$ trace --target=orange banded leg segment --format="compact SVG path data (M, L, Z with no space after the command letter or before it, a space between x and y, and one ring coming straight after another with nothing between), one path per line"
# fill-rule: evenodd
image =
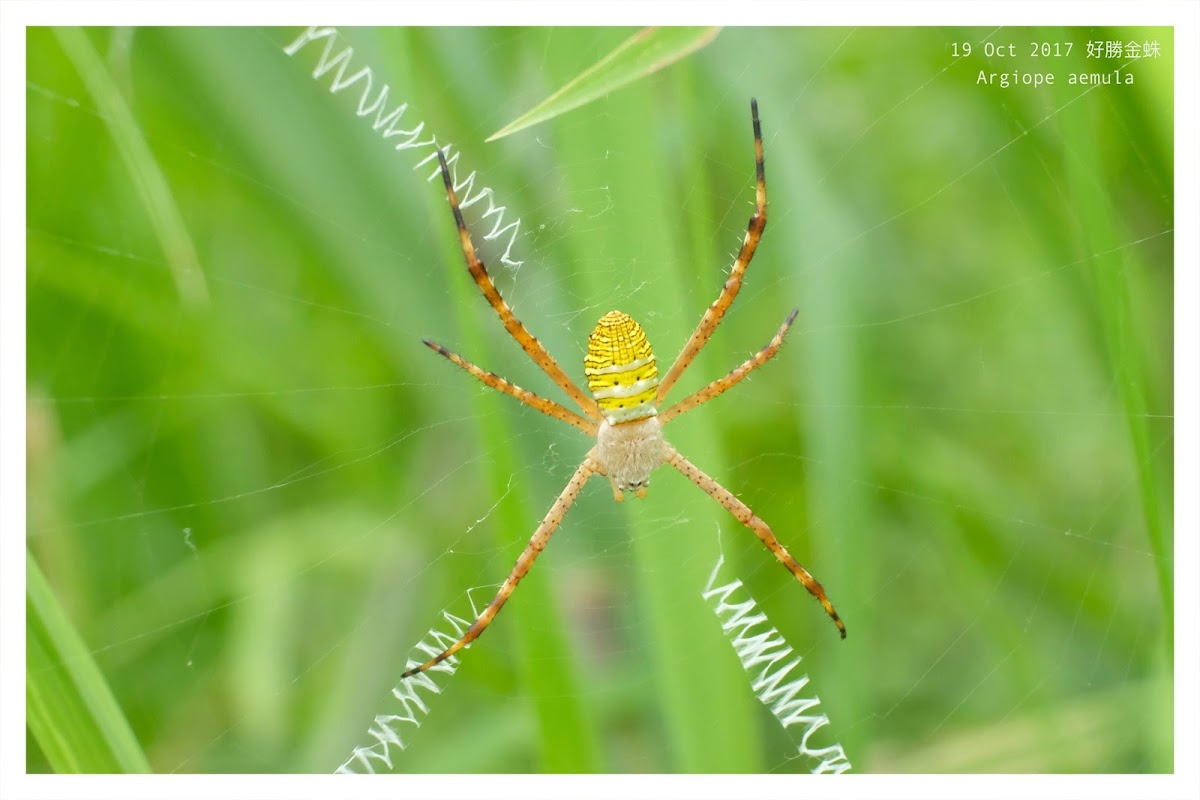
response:
M422 339L424 344L471 374L488 386L500 391L545 414L574 426L591 436L595 436L598 429L596 423L584 418L555 402L541 397L473 364L455 353L428 339Z
M542 370L580 406L590 419L599 421L600 415L596 402L575 385L545 348L514 315L511 308L500 294L482 261L478 258L460 208L449 169L440 147L437 152L445 187L457 227L461 245L470 274L489 303L498 314L506 330Z
M453 655L479 637L496 616L522 579L526 575L590 477L603 471L595 460L593 449L585 458L536 530L508 576L495 596L461 638L440 654L423 664L408 670L401 675L401 680L426 670Z
M715 398L739 382L755 369L763 364L775 355L782 343L785 335L798 314L798 309L794 309L784 322L768 345L756 353L748 360L725 376L717 380L677 403L658 415L661 424L665 424L673 418Z
M709 339L739 292L746 268L753 257L766 225L766 200L765 175L762 140L756 100L752 99L751 104L756 166L756 201L755 212L749 221L746 235L729 275L718 297L705 312L696 328L673 364L659 384L656 397L656 404L661 405L668 392Z
M822 587L803 566L794 559L777 539L766 523L756 516L748 506L672 448L668 448L667 462L704 491L713 497L744 525L752 530L771 551L820 603L838 628L843 639L846 635L846 629Z

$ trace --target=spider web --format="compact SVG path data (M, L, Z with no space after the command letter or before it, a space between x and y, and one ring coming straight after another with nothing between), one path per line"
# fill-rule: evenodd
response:
M584 710L601 771L670 771L680 764L657 673L652 615L712 614L678 572L710 571L718 528L731 566L803 661L839 740L859 771L1172 771L1172 684L1157 575L1171 572L1173 154L1155 149L1153 80L1170 72L1170 30L1065 30L1062 39L1160 41L1164 60L1107 59L1097 70L1134 72L1135 86L978 87L975 73L1013 67L979 55L986 43L1045 41L1051 34L1027 29L727 30L691 63L496 146L479 144L508 119L616 45L628 32L589 31L560 53L561 31L343 31L357 63L384 74L393 96L486 177L507 228L484 216L491 198L466 210L483 256L518 315L575 376L594 319L614 307L638 317L666 362L717 290L741 236L752 188L747 86L762 107L771 221L734 309L678 388L679 397L759 349L794 305L802 312L781 355L737 389L672 425L671 441L753 507L829 590L851 632L844 644L800 587L708 497L655 484L648 499L616 508L600 480L587 489L531 573L555 611L518 610L525 584L462 664L396 766L399 771L495 772L539 770L538 676L574 687L561 705ZM484 603L588 447L576 432L486 392L419 344L427 336L529 389L559 399L548 382L503 335L468 280L425 154L397 151L354 112L357 90L335 95L311 75L317 53L283 55L296 30L91 31L90 36L173 192L212 299L202 311L182 309L167 260L113 141L113 121L83 85L49 31L29 33L29 222L28 542L104 671L156 771L333 771L383 707L410 650L444 611ZM806 771L789 739L743 683L729 686L759 755L754 771ZM68 199L47 190L62 159L96 164ZM566 637L541 662L524 652L518 623L537 641ZM653 237L630 234L638 216L675 220ZM1107 269L1128 293L1126 312L1104 293ZM1147 503L1164 531L1165 550L1148 538ZM671 601L652 600L647 585L679 582ZM647 563L641 553L675 548L678 563ZM954 58L949 43L972 42L976 57ZM1087 144L1080 118L1107 134ZM1145 391L1131 411L1124 381ZM764 77L756 56L783 59Z

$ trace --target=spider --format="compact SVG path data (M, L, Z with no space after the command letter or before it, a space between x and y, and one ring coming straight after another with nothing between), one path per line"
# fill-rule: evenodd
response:
M799 310L794 308L767 345L734 370L660 412L659 407L676 382L709 339L740 290L744 274L766 226L766 194L762 139L756 99L750 100L756 164L756 207L737 257L718 298L708 308L668 372L659 380L654 354L641 325L620 311L606 312L590 335L584 369L591 397L587 396L567 375L541 343L518 320L497 289L476 252L464 221L444 154L438 149L440 168L468 270L508 332L541 369L579 405L585 416L522 388L471 363L427 338L423 343L489 386L543 413L575 427L597 440L535 531L500 589L459 640L430 660L403 673L404 679L437 665L477 639L492 622L537 558L590 478L596 474L609 478L615 501L624 501L626 491L645 498L652 470L667 463L726 508L740 522L749 528L822 605L845 638L846 629L820 584L786 550L767 525L748 506L680 454L664 439L662 427L672 419L722 394L775 355Z

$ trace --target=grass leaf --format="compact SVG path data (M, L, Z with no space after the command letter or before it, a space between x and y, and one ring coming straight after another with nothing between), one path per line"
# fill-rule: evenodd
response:
M27 552L27 724L52 767L60 773L116 773L150 772L150 767L124 715L90 652L59 604L33 557Z
M485 140L491 142L579 107L595 99L664 68L710 43L719 31L719 27L698 27L664 28L650 27L642 30L623 42L609 54L570 81L546 99Z

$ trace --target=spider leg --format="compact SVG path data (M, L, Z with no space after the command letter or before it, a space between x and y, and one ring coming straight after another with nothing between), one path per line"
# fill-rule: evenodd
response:
M725 376L713 382L658 414L659 423L664 425L673 418L715 398L739 382L755 369L763 364L775 355L782 343L785 335L798 314L798 309L794 309L789 315L770 342L745 362Z
M444 651L425 663L408 670L401 675L403 679L424 671L447 659L479 637L499 612L559 526L568 510L592 475L603 471L595 458L593 449L585 458L536 530L505 581L487 607L483 610L461 638Z
M751 509L731 493L672 448L668 448L667 462L686 477L715 499L746 527L750 528L771 551L822 605L841 633L843 639L846 635L846 629L820 583L815 580L809 572L794 559L777 539L766 523L756 516Z
M473 364L455 353L438 344L427 339L422 339L424 344L459 366L491 388L498 390L547 415L574 426L591 436L596 436L598 427L594 422L583 417L555 402L541 397Z
M751 99L751 105L756 167L756 204L754 213L749 220L747 232L729 275L718 297L705 312L700 321L674 363L659 383L655 402L660 406L669 391L711 336L740 290L745 271L755 252L766 225L766 191L762 139L756 99Z
M446 191L455 220L461 245L470 274L489 303L499 316L506 330L539 367L582 408L589 418L599 421L600 412L596 402L575 385L545 348L515 316L511 308L500 294L482 261L478 258L460 208L449 169L443 153L440 147L437 152Z

